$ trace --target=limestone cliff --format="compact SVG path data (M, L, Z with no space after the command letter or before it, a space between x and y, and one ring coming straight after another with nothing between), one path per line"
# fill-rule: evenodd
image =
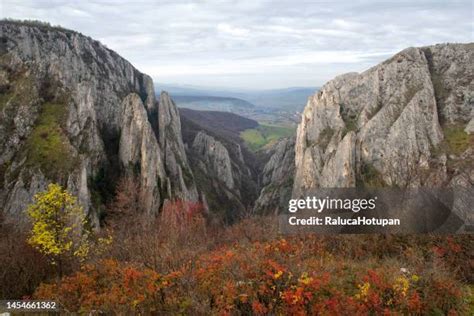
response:
M159 99L158 110L159 141L164 153L164 159L166 172L168 176L167 192L169 197L173 199L182 199L188 201L198 201L198 195L194 180L193 174L188 162L182 138L180 116L177 107L166 92L162 92Z
M193 151L201 158L200 164L202 169L208 171L206 173L215 174L227 188L232 189L234 188L234 178L233 178L231 162L227 149L218 141L216 141L213 137L208 135L203 132L199 132L195 138L192 147Z
M270 158L264 167L261 177L261 189L260 194L255 203L254 212L257 214L278 214L284 211L287 207L288 200L291 198L295 168L295 137L280 140L269 150Z
M245 213L250 213L258 194L258 184L257 176L260 172L260 167L257 163L256 155L246 148L243 141L240 137L240 131L258 126L258 122L231 113L212 111L198 111L182 108L180 110L183 139L189 163L193 172L196 185L201 195L204 195L214 220L230 223L241 217Z
M218 212L215 213L220 213L221 220L228 221L232 221L245 211L245 207L241 201L240 191L236 186L236 182L239 175L237 171L233 166L228 149L218 140L202 131L199 131L195 137L190 150L194 167L194 171L197 177L197 182L201 187L202 191L207 194L206 199L210 205L210 209Z
M124 100L119 147L119 158L122 168L131 174L131 176L138 172L138 177L141 187L143 197L142 206L145 210L157 210L160 205L160 186L156 184L165 183L167 179L162 158L160 154L160 148L148 118L146 110L138 95L134 94L130 94Z
M463 172L473 181L473 167L472 158L460 158L473 148L473 138L467 134L473 124L474 58L474 44L444 44L421 48L407 48L386 61L362 73L351 73L337 77L324 85L320 91L310 98L302 116L302 120L298 128L295 151L296 172L293 190L293 196L300 196L313 189L320 187L352 187L361 185L372 186L416 186L420 185L435 186L446 185ZM469 166L460 166L461 161L470 161Z
M130 174L137 178L143 195L144 207L150 212L157 212L165 198L197 199L197 193L184 151L181 135L179 115L173 103L166 94L162 94L159 103L155 97L153 83L150 77L140 72L124 59L98 42L77 32L38 23L0 21L0 204L7 213L17 217L30 201L33 195L46 187L47 183L54 181L66 186L75 193L92 218L97 221L106 199L112 195L117 178Z

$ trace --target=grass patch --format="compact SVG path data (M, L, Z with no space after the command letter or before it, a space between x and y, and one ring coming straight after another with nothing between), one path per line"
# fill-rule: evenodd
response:
M343 120L345 124L345 126L342 132L342 137L343 137L348 133L351 131L357 131L358 129L358 114L357 114L350 110L347 106L343 104L339 104L339 111ZM378 112L379 109L374 110Z
M444 146L448 154L460 155L467 149L471 146L474 146L474 135L470 135L465 132L463 126L457 125L450 125L452 126L447 126L443 128L444 135L445 137L444 142Z
M6 92L4 93L0 93L0 111L2 111L5 107L8 102L13 96L14 95L10 92Z
M348 133L352 131L357 131L358 128L357 123L357 119L355 118L351 118L346 121L345 122L345 126L342 133L342 137L343 137Z
M334 130L328 127L327 127L323 130L322 130L319 136L318 140L318 144L325 150L327 147L334 133Z
M386 185L382 175L372 164L368 163L363 163L360 170L360 174L357 178L357 186L370 188L385 187Z
M73 168L75 161L71 150L71 146L68 139L65 134L61 125L67 118L67 109L65 104L51 103L44 103L35 126L27 141L27 163L31 166L39 167L46 175L56 179L66 175Z
M295 127L287 127L283 126L271 125L260 124L259 126L253 129L248 129L240 133L240 136L251 150L256 151L271 143L272 143L282 138L293 136L295 132Z

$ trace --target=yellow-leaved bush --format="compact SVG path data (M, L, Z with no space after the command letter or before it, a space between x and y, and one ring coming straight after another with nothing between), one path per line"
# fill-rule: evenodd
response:
M86 216L83 209L78 203L76 198L66 190L59 185L54 183L49 185L47 190L39 193L34 196L34 203L28 207L27 213L32 223L31 233L28 239L29 244L42 253L50 258L54 265L57 263L61 256L72 256L83 260L89 255L91 245L89 238L89 232L83 228L87 222Z

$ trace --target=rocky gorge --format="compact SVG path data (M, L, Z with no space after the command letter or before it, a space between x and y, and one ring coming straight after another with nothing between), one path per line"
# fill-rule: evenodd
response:
M76 32L37 23L0 21L0 204L9 216L18 219L34 195L52 182L58 182L75 194L97 227L106 214L105 205L114 195L115 186L121 177L132 177L138 183L143 211L156 215L167 200L180 200L203 203L210 214L230 223L245 214L277 214L283 211L289 198L303 196L315 188L392 186L403 187L429 186L436 187L462 186L471 189L474 182L474 44L445 44L404 50L382 63L364 72L341 75L330 81L309 98L295 137L280 140L265 152L259 160L238 137L239 128L250 128L257 122L234 117L225 118L229 122L241 121L242 127L217 126L215 121L224 117L216 112L204 114L178 108L166 91L155 95L152 79L135 68L127 61L97 41ZM470 211L460 206L462 212Z
M0 127L0 204L7 215L16 219L23 218L22 212L31 201L34 194L45 189L49 182L58 182L76 195L95 226L99 226L107 204L113 197L115 188L121 178L128 177L137 182L140 193L140 209L156 215L165 202L177 200L202 203L207 211L225 221L232 221L251 208L258 192L254 168L248 161L252 159L250 151L241 148L242 143L236 136L239 128L227 134L196 123L193 117L183 118L171 97L165 91L156 97L152 79L136 69L127 61L95 40L73 31L36 22L1 21L0 86L1 90ZM230 120L242 121L242 128L256 126L257 122L236 116ZM216 113L222 117L226 113Z

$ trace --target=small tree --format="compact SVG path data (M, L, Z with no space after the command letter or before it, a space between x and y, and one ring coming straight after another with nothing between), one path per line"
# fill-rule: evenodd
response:
M112 202L107 206L107 217L106 222L113 228L118 230L122 227L124 223L127 223L127 232L131 228L139 224L145 212L143 205L142 193L139 185L137 179L131 176L125 176L119 180L115 190L115 196Z
M32 223L32 228L28 243L36 249L48 257L54 265L58 266L58 273L60 277L62 276L63 262L65 258L77 258L82 260L88 255L90 248L88 233L82 230L87 221L82 207L77 203L77 199L67 191L57 184L49 184L47 191L41 192L35 195L33 204L28 207L27 213Z

